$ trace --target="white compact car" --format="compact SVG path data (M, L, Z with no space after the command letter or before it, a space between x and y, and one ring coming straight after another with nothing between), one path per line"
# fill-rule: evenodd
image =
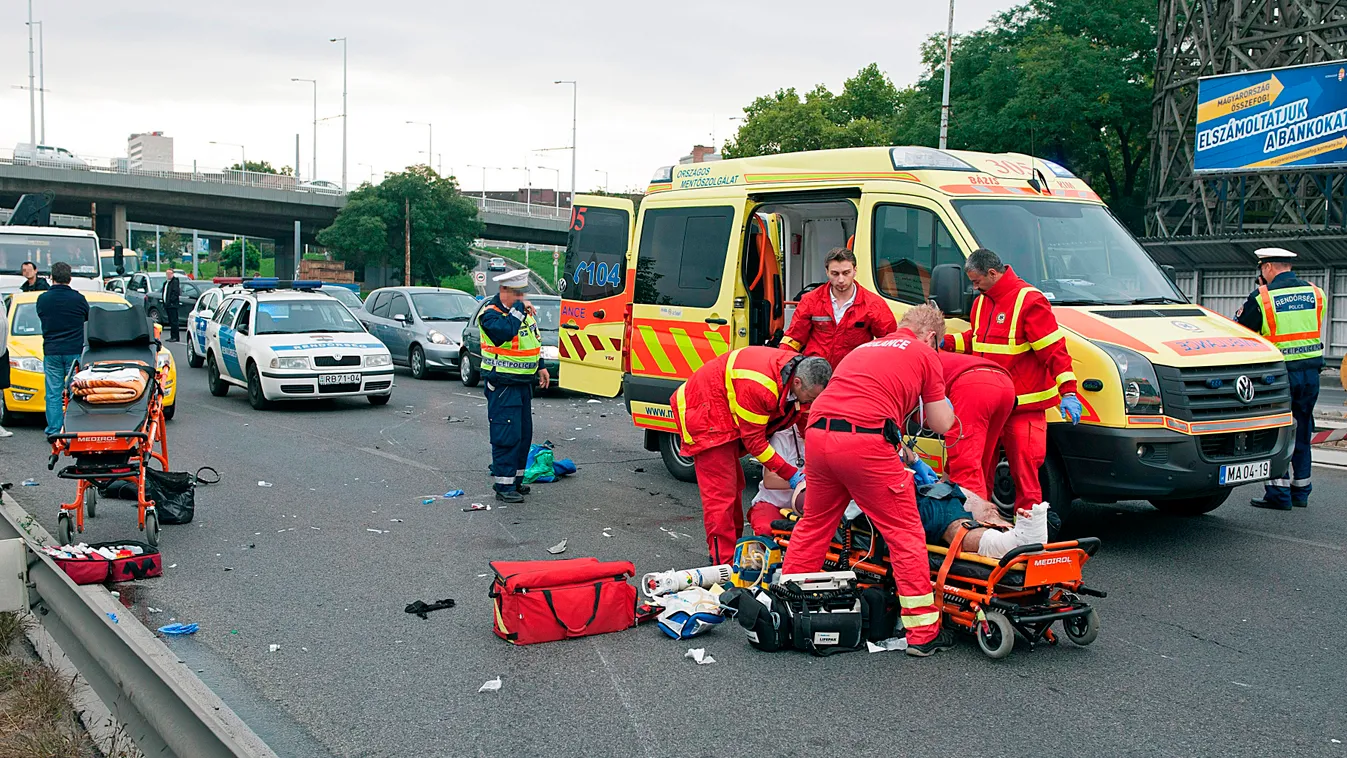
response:
M339 300L313 291L320 282L294 282L289 289L280 289L275 279L244 282L243 289L227 294L209 318L194 317L190 339L204 345L209 391L216 396L227 395L230 385L246 388L251 406L260 410L281 399L312 399L366 396L372 405L384 405L390 401L394 372L388 348L372 336Z

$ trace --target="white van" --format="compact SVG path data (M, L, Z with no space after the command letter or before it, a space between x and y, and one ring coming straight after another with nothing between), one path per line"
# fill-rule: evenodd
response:
M13 159L15 163L60 168L87 168L89 164L64 148L45 145L34 145L30 143L18 143L14 149Z

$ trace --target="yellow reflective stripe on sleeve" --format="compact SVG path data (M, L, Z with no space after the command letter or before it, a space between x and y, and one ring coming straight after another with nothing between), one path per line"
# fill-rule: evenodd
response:
M802 350L803 345L792 338L788 337L782 337L782 344L798 352Z
M940 615L938 611L929 613L908 616L908 615L901 616L904 628L912 628L930 625L939 622Z
M1025 287L1020 290L1017 294L1015 303L1012 311L1008 336L1008 343L1010 347L1017 347L1016 339L1018 320L1022 310L1024 301L1031 288Z
M754 456L758 461L764 464L768 463L771 459L777 455L777 453L769 443L762 452Z
M765 426L770 420L768 416L754 413L743 408L736 402L732 402L731 407L732 413L738 418L756 425Z
M732 420L736 427L738 426L739 413L742 410L738 403L733 384L734 365L740 350L734 350L729 355L727 359L725 382L727 397L727 401L731 411Z
M678 412L678 416L681 423L679 425L682 439L684 443L689 445L693 444L693 438L687 430L687 419L685 393L686 382L678 387L674 396L675 402Z
M1035 351L1042 350L1052 344L1064 338L1066 336L1059 328L1048 335L1038 340L1035 340L1029 343L1030 347Z
M727 381L737 379L753 381L763 386L775 397L779 397L779 390L777 382L760 372L749 369L727 369Z
M1058 375L1055 380L1058 387L1069 381L1076 381L1076 377L1073 372L1069 371L1068 372L1064 372Z
M900 607L911 609L926 606L934 605L935 601L933 593L929 593L919 596L905 596L899 595Z
M952 335L952 340L954 348L954 352L962 353L967 351L967 347L964 343L963 333Z
M1039 392L1023 394L1017 396L1017 401L1019 405L1026 405L1052 399L1057 397L1059 393L1056 387Z
M1030 344L1026 343L1006 345L996 344L989 344L978 341L975 335L973 342L973 352L979 352L992 354L1013 355L1028 352L1031 350Z

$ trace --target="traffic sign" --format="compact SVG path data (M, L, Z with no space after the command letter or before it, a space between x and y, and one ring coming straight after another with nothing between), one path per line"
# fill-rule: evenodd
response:
M486 272L480 271L474 271L474 280L476 284L485 284L486 280Z
M560 258L560 254L559 251L554 251L553 256L553 260L554 264L558 263Z

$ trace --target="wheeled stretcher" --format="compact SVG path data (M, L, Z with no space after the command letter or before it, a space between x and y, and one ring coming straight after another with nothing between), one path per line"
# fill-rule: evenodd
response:
M946 546L927 545L935 598L946 625L974 634L980 649L990 658L1003 658L1012 652L1017 634L1032 648L1044 640L1055 645L1058 640L1051 627L1059 621L1067 638L1077 645L1087 645L1097 639L1099 624L1097 613L1081 596L1106 597L1106 593L1085 586L1082 580L1082 567L1100 548L1100 540L1089 537L1066 541L1018 547L997 560L965 552L952 553ZM892 580L887 549L867 518L863 515L841 525L826 554L824 571L854 571L861 586L880 586L892 591ZM774 540L788 551L794 520L777 520L772 523ZM968 529L977 525L969 520L957 533L953 544L961 544Z
M122 479L136 483L138 524L150 545L158 545L160 528L154 504L145 498L145 470L154 459L162 470L168 470L168 455L163 406L164 395L156 361L160 343L152 331L143 304L91 303L87 332L87 346L75 366L75 372L90 368L139 371L145 388L134 398L121 402L98 402L86 392L76 392L69 381L64 393L65 415L62 430L51 438L52 452L47 466L52 470L63 455L74 461L57 472L58 477L77 481L75 501L61 504L56 535L64 544L72 544L75 534L84 532L84 516L96 517L98 490Z

